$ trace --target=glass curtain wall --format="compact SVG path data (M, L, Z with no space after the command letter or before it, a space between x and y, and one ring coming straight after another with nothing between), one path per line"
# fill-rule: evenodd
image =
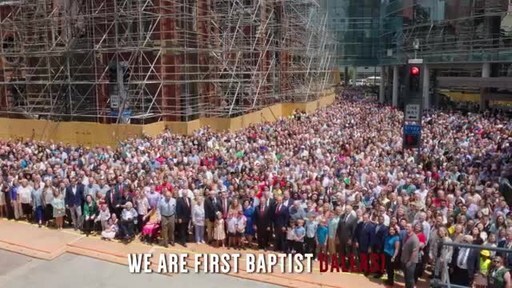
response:
M375 66L379 64L378 57L379 49L380 25L380 2L373 0L323 0L319 3L328 11L328 28L334 35L337 41L337 64L340 66Z
M414 52L413 44L415 39L419 39L420 45L417 58L423 58L426 63L467 63L512 61L512 5L510 0L382 0L380 41L383 47L378 53L381 65L406 63L406 59L414 57Z

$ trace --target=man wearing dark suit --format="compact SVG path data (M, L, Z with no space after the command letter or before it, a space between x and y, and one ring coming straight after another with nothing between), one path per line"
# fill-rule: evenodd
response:
M191 201L186 194L181 197L177 198L176 211L177 220L178 238L179 243L186 247L187 238L188 234L188 229L191 219Z
M77 230L81 228L82 211L82 207L84 191L84 187L81 183L77 183L77 178L73 177L70 182L70 185L66 189L65 201L66 207L70 212L73 225L75 230Z
M272 214L272 211L275 210L275 199L271 198L270 193L265 194L267 195L262 195L264 196L266 200L265 201L266 207L273 208L271 209L270 210L270 214ZM263 197L259 199L258 204L258 205L261 204L261 200L262 202L264 198Z
M229 197L227 192L221 192L220 200L220 204L223 220L224 218L224 223L225 227L224 228L226 232L227 232L227 219L229 211L232 201ZM229 243L229 234L230 233L226 233L226 240L225 238L226 243Z
M480 252L478 249L462 248L458 247L454 249L452 256L452 260L450 264L450 268L454 270L450 277L450 282L456 285L465 286L470 286L475 274L479 268ZM462 244L473 244L480 245L483 243L474 243L471 236L466 235L462 240Z
M380 215L378 217L378 223L377 223L373 232L371 244L371 248L370 253L379 254L378 259L382 259L381 254L383 253L384 245L384 240L388 233L388 229L389 228L384 225L384 216ZM374 277L379 279L382 275L379 271Z
M116 214L117 218L121 216L122 209L121 204L122 195L120 191L121 190L122 192L122 188L123 187L118 184L111 188L113 189L108 190L105 197L106 197L106 201L110 212Z
M372 237L375 230L375 224L370 221L370 217L368 213L364 213L362 221L358 223L354 236L353 242L355 243L355 247L357 250L360 261L366 259L365 263L361 263L360 266L361 268L366 267L370 268L369 263L370 257L369 253ZM368 271L361 271L366 275L368 274Z
M270 238L272 234L271 228L272 226L272 219L271 214L272 210L272 206L268 205L269 201L267 201L266 197L262 196L259 204L256 208L253 215L254 219L253 223L254 223L256 230L258 244L258 248L266 251L269 245Z
M350 205L345 206L345 212L340 218L338 225L337 232L336 230L338 241L339 239L339 244L338 253L341 253L342 255L349 256L352 251L352 240L354 237L355 231L357 224L358 219L355 213ZM343 261L347 261L344 258Z
M220 205L223 218L226 219L228 215L229 208L231 205L231 199L229 199L227 192L222 192L221 194L220 201Z
M217 197L217 193L214 191L209 191L208 196L205 201L204 204L207 235L207 240L210 244L213 240L213 234L214 224L216 217L216 213L222 210L220 202L221 202L219 198Z
M286 227L288 226L289 218L289 208L283 204L283 198L279 196L276 200L275 208L271 216L272 216L274 226L275 242L274 248L276 251L285 252L287 251L286 242Z

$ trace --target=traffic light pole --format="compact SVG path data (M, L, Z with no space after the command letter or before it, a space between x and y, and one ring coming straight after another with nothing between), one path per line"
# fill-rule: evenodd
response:
M423 106L422 81L422 70L420 64L424 63L422 59L409 59L407 68L406 95L406 102L403 121L403 153L405 158L405 151L408 149L417 149L416 162L420 161L421 151L421 138Z

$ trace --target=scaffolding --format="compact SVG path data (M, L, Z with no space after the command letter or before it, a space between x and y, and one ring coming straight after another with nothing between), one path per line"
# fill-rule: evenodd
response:
M314 100L329 86L333 43L326 28L326 14L314 0L21 0L17 1L0 1L0 114L5 117L25 117L58 120L94 121L104 123L144 123L161 120L187 121L202 117L234 117L276 103Z

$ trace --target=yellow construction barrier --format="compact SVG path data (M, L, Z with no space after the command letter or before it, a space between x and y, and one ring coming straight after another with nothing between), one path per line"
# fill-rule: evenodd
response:
M281 117L286 117L292 114L297 109L310 113L320 108L328 106L334 102L335 98L334 89L328 89L318 100L304 103L283 103L274 105L252 113L233 118L203 118L187 122L160 122L144 125L122 124L104 124L85 122L57 122L45 120L16 119L0 118L0 139L30 139L38 141L53 141L59 143L90 146L103 145L109 145L114 146L123 140L144 135L155 136L168 127L174 133L185 135L189 135L201 127L208 126L217 131L234 131L245 128L252 124L275 121Z

